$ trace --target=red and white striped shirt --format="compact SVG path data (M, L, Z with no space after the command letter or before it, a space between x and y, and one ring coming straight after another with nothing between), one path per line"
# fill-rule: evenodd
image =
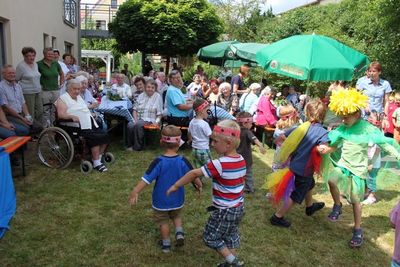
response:
M213 205L218 208L224 209L229 208L236 207L242 204L244 200L243 194L245 174L246 174L246 163L242 156L238 155L239 156L224 156L218 159L212 161L201 167L204 176L213 179Z

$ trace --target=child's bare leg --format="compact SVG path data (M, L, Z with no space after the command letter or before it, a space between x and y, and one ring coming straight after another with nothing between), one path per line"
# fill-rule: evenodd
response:
M360 229L361 227L361 223L362 209L360 201L352 204L353 208L354 224L354 228L356 229Z
M217 250L219 254L225 258L229 256L230 254L234 254L226 247L222 248L221 250Z
M290 210L294 205L295 203L290 197L287 202L288 203L286 203L274 214L279 218L280 218L284 217L286 213L290 211Z
M170 233L169 225L167 224L161 224L160 227L161 236L163 240L165 240L169 239Z
M312 190L309 190L306 195L305 199L305 203L306 207L308 207L312 206L313 202L312 194Z
M182 220L181 217L178 216L173 219L173 223L175 227L175 232L176 246L178 246L179 247L184 245L184 233L182 224Z
M181 217L177 217L173 219L173 223L175 227L175 228L182 227L182 221Z
M328 181L330 192L335 205L341 205L340 198L340 193L338 188L336 184L332 181Z
M223 248L219 250L217 250L220 255L223 256L226 261L226 262L231 263L234 261L235 261L237 254L235 249L230 249L226 247Z

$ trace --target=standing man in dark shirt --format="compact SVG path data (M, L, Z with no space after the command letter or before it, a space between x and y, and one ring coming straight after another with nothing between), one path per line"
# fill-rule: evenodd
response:
M250 70L250 66L246 64L240 67L239 74L232 77L231 84L233 93L234 93L240 97L242 94L248 92L244 84L244 78L248 76Z

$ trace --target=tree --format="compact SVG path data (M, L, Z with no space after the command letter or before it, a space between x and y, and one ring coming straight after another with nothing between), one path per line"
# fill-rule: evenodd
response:
M269 17L273 17L272 10L271 8L267 9L266 12L260 11L265 9L265 0L239 0L235 1L225 0L211 0L210 2L217 8L218 14L221 18L224 24L226 34L228 39L232 40L236 40L244 42L248 41L249 42L257 38L257 28Z
M222 32L222 23L216 14L214 7L205 0L130 0L121 5L114 20L109 25L109 29L117 40L116 47L121 53L140 51L144 53L155 53L168 56L181 55L190 55L196 53L199 48L217 41L217 39Z

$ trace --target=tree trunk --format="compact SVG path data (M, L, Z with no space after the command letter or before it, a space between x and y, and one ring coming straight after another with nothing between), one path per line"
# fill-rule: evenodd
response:
M145 52L141 52L142 57L141 60L141 65L142 73L143 75L145 70L144 69L145 64L146 54Z
M170 56L167 56L166 65L165 72L167 76L169 73L170 58Z

